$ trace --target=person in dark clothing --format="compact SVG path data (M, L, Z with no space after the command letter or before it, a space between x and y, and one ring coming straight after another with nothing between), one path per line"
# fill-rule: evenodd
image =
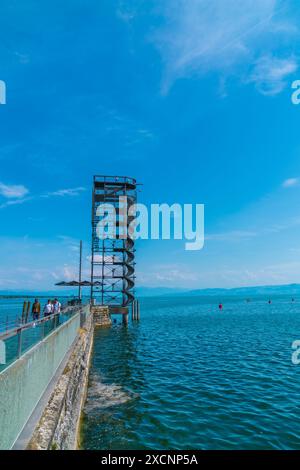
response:
M33 303L32 310L32 314L33 320L38 320L40 316L41 308L41 306L38 300L39 299L35 299L35 302Z

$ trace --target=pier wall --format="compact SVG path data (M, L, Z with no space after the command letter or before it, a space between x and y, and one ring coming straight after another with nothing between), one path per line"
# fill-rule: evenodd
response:
M106 306L92 306L91 308L91 312L92 314L95 327L107 327L112 325L111 317L109 312L109 308Z
M89 315L83 327L79 330L77 338L63 370L60 375L56 385L40 420L28 444L27 449L34 450L65 450L76 449L79 444L79 427L81 411L86 398L87 383L88 379L90 357L93 344L93 333L94 329L91 315Z
M79 308L77 313L48 336L29 350L0 374L0 449L11 449L30 420L38 404L42 399L62 363L70 353L70 356L47 405L40 421L29 444L29 448L72 448L75 444L81 405L81 402L84 398L84 388L88 371L87 362L91 347L93 330L88 312L90 307L86 305L84 313ZM81 329L82 319L87 314L86 326ZM49 420L43 428L47 413Z

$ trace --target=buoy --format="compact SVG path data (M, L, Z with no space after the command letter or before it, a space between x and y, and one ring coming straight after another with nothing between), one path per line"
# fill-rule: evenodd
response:
M273 302L270 300L267 302L270 304Z
M222 310L223 308L223 306L220 302L219 307L219 309Z

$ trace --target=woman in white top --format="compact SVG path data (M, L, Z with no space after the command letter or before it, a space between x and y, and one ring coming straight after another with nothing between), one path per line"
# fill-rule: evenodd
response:
M59 314L61 311L61 305L59 301L57 300L59 299L55 299L54 301L53 308L53 313Z
M51 300L48 300L47 304L45 305L43 313L44 313L44 316L48 316L52 314L53 312L53 306L51 302Z

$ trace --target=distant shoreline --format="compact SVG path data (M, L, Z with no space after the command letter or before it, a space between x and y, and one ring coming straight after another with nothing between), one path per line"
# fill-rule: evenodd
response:
M236 296L248 298L259 296L264 296L268 297L285 295L289 295L293 297L300 297L300 284L296 283L290 284L270 285L222 288L223 287L193 289L137 286L135 291L137 298L156 297L185 297L189 298L196 297L216 297L214 296L225 297ZM0 298L5 299L25 298L25 299L37 297L42 298L50 298L54 297L67 298L72 298L78 296L78 291L74 289L66 291L55 290L43 291L28 291L21 289L19 293L17 290L7 290L3 289L0 293ZM83 297L90 297L90 292L83 292Z
M0 294L0 298L3 299L16 299L23 298L27 299L36 298L44 298L49 299L49 296L51 299L51 296L53 297L53 295L38 295L32 294L31 295L27 294L19 294L5 295ZM71 295L73 296L67 295L61 295L58 297L63 298L71 298L75 296ZM56 293L55 295L57 295Z

